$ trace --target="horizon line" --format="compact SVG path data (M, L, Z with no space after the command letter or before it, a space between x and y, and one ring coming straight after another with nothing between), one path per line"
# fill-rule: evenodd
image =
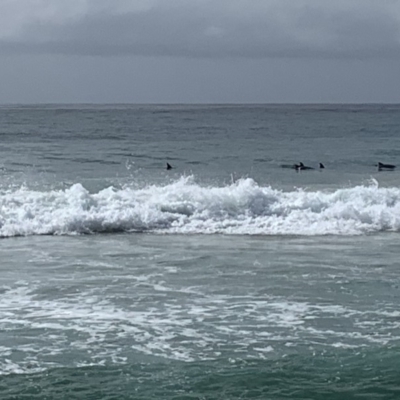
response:
M0 102L0 107L13 106L34 106L57 105L123 105L146 106L200 106L204 105L213 106L211 105L220 106L284 106L288 105L311 106L319 106L356 105L360 106L365 105L400 105L400 102L348 102L62 102L49 102L44 102Z

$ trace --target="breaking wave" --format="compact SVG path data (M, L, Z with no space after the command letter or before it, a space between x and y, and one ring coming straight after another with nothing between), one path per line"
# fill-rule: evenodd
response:
M206 187L196 184L191 177L183 177L174 182L163 186L150 186L140 189L128 187L120 189L109 187L92 194L78 182L66 190L38 191L22 188L0 192L0 237L52 234L56 235L111 232L144 232L184 234L292 235L356 235L377 232L400 230L400 188L380 188L376 185L340 189L332 192L295 190L288 192L260 186L252 179L242 179L225 187Z

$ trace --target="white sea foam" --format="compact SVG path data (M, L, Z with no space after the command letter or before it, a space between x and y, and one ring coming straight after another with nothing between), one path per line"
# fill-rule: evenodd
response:
M332 192L295 190L287 192L260 186L253 179L243 179L225 187L206 187L196 184L191 177L186 177L164 186L151 186L141 189L126 188L117 189L110 187L93 194L78 183L65 190L41 192L22 188L0 193L0 237L7 237L21 235L97 233L119 231L148 231L160 233L201 234L298 235L354 235L376 232L400 230L400 188L380 188L376 185L340 189Z
M128 302L124 307L115 299L115 292L105 293L102 286L97 288L82 286L81 290L73 296L60 296L45 298L38 294L42 283L22 283L0 294L0 328L3 333L4 345L0 346L0 374L37 372L50 367L70 365L102 365L109 362L123 364L142 355L185 361L214 359L226 354L233 358L268 358L270 353L282 352L281 347L310 346L357 348L375 344L379 345L399 342L398 324L395 312L387 309L360 310L332 304L313 304L303 301L290 300L283 297L249 297L226 295L194 296L178 304L174 300L174 296L149 308L140 303L135 307L136 301ZM129 282L133 294L137 291L134 282ZM328 320L338 321L326 326Z

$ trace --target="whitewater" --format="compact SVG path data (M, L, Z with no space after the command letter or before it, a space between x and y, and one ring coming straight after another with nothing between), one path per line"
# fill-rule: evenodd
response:
M379 188L377 183L370 185L336 190L332 192L296 190L288 192L260 186L252 178L242 179L226 187L204 187L196 184L193 177L182 177L175 182L162 186L151 185L142 189L109 187L92 194L80 184L75 184L67 189L41 192L22 187L17 190L0 193L0 237L26 235L52 235L127 232L146 232L172 234L225 234L250 235L354 235L388 231L398 231L400 227L400 188Z

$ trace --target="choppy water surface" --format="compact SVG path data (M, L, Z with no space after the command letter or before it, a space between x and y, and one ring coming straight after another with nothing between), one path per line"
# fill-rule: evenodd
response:
M376 161L398 163L396 127L400 118L400 110L395 106L312 107L308 106L89 106L4 107L0 111L0 125L2 166L0 189L0 393L2 399L152 399L307 399L398 398L400 390L399 344L400 334L398 242L400 191L398 171L377 172ZM299 172L283 166L300 161L317 169ZM173 171L165 171L166 160L174 166ZM327 169L318 171L318 163L323 161Z

